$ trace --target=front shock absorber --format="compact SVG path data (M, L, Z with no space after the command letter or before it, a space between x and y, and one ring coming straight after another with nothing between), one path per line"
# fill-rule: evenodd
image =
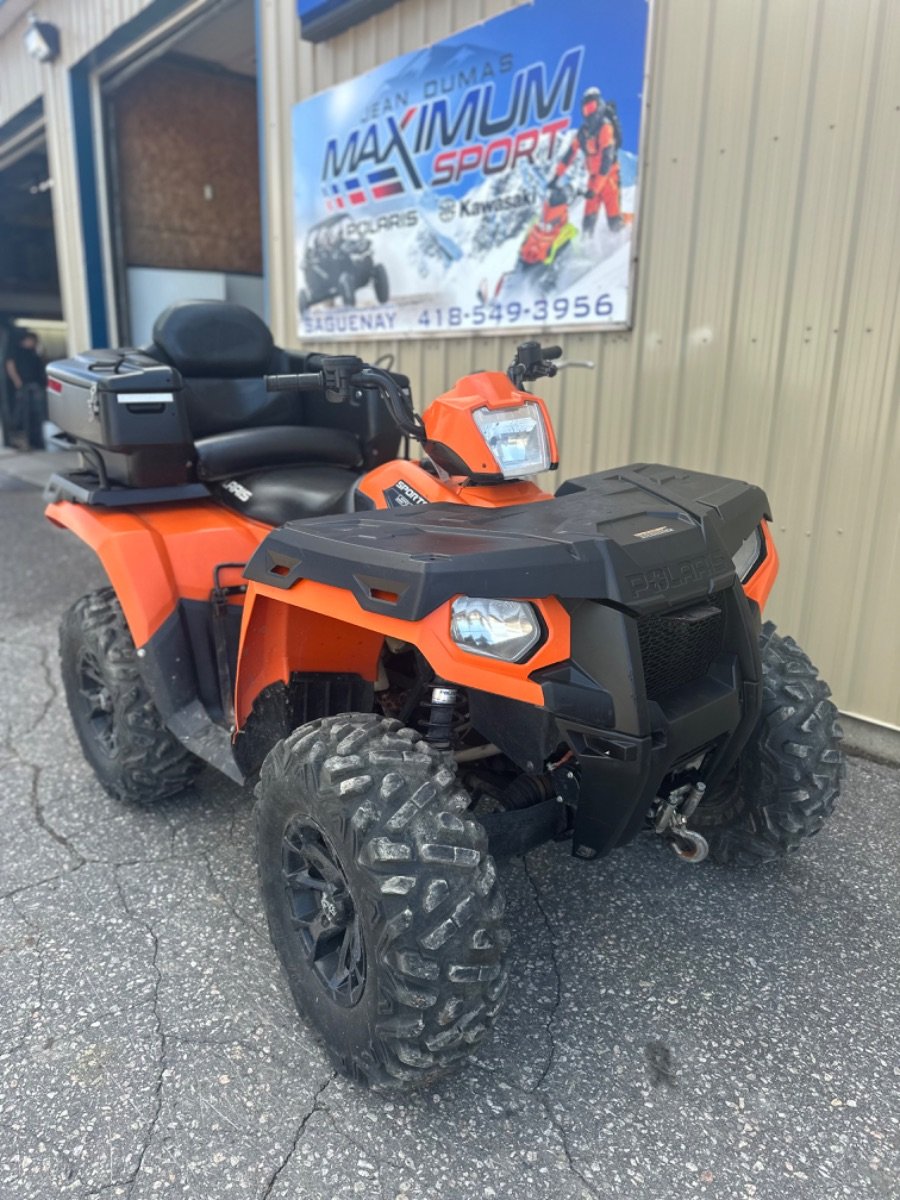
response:
M438 681L432 686L430 699L425 706L429 709L425 732L425 741L441 750L450 750L452 745L452 732L454 716L457 700L457 688Z

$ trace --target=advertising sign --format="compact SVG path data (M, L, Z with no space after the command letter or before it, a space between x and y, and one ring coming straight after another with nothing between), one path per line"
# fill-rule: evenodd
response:
M397 0L297 0L297 9L301 24L301 35L305 40L318 41L337 35L352 25L366 19L374 14L390 6Z
M364 337L620 325L628 322L647 15L646 0L536 0L436 44L407 55L298 104L292 113L298 329L303 338Z

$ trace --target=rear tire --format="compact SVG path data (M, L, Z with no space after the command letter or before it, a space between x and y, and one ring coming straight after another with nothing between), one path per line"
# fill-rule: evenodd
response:
M373 285L377 301L381 304L387 303L390 295L389 281L385 266L379 263L374 266L373 271Z
M834 808L844 770L839 744L842 734L828 685L819 678L816 668L792 638L779 636L770 622L762 629L763 701L761 716L732 773L719 790L699 806L689 823L708 840L711 858L720 863L751 865L775 860L796 852L804 841L818 832Z
M60 632L61 675L74 727L85 756L104 788L119 800L150 803L185 790L203 765L166 729L140 675L134 643L113 589L107 587L81 597L63 616Z
M272 940L281 959L298 1009L316 1027L338 1067L357 1079L385 1088L427 1085L460 1066L485 1038L503 1001L507 983L504 959L508 936L501 922L504 906L483 828L465 815L468 797L456 781L455 768L413 731L373 714L350 714L309 722L274 747L264 762L256 794L259 878Z

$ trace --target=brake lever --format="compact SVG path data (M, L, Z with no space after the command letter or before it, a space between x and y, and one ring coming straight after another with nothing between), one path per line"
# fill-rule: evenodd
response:
M566 360L555 365L558 372L569 368L595 369L596 363L591 360Z

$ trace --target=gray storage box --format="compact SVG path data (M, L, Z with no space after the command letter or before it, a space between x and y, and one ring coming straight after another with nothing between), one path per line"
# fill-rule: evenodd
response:
M186 483L194 478L194 452L185 409L181 377L178 371L136 351L92 351L48 365L48 406L50 420L87 449L99 455L110 483L141 488L166 487Z

